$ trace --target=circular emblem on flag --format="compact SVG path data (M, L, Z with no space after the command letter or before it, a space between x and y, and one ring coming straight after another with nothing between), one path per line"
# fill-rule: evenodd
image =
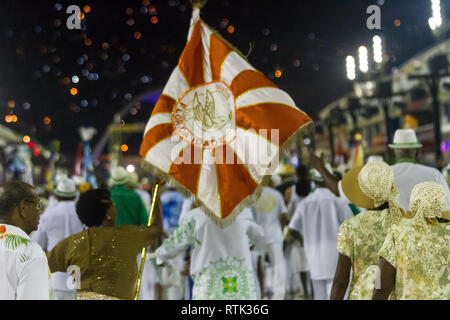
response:
M235 100L232 91L226 84L221 81L216 81L203 84L190 89L177 101L172 114L172 123L178 135L183 139L200 148L214 148L231 142L236 136Z

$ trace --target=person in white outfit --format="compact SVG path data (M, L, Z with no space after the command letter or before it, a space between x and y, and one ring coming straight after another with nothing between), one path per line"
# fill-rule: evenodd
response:
M333 280L338 258L338 252L336 248L336 241L339 228L343 221L354 216L347 202L335 196L329 189L325 188L322 177L317 170L311 169L311 178L315 183L316 189L303 200L298 206L289 224L289 233L296 238L300 240L303 244L310 269L310 274L313 285L314 295L315 300L329 300Z
M244 209L232 224L222 229L213 223L200 208L195 208L186 213L181 221L179 226L163 243L156 251L156 264L161 265L166 261L174 258L179 254L183 254L188 247L192 247L191 254L190 273L194 281L193 300L256 300L255 278L250 250L250 245L261 240L263 233L262 228L252 221L250 209Z
M264 232L264 246L261 251L268 254L272 271L271 282L271 288L273 292L272 300L284 300L286 292L286 266L283 251L283 237L282 226L280 220L287 222L287 211L283 196L279 191L270 187L264 187L260 197L252 208L255 222L263 228Z
M10 181L5 184L3 191L0 197L0 300L48 300L50 297L49 272L47 258L41 247L29 238L28 234L37 229L40 214L42 210L42 204L32 186L20 181Z
M49 252L61 241L84 230L84 226L76 214L75 203L77 192L75 182L67 177L62 177L58 183L54 195L57 201L54 205L46 209L40 218L39 225L37 231L32 233L31 238L39 244L45 252ZM70 282L70 275L62 272L57 272L52 274L51 285L56 300L76 300L76 291Z

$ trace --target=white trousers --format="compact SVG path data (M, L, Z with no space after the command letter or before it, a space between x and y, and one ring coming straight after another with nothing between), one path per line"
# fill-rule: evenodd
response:
M327 279L323 280L312 280L312 283L314 291L314 299L317 300L330 300L330 296L333 280L334 279Z
M273 293L272 300L282 300L285 298L286 290L286 266L284 258L282 242L278 243L274 243L265 245L265 251L268 253L270 262L272 267L273 273L271 285Z

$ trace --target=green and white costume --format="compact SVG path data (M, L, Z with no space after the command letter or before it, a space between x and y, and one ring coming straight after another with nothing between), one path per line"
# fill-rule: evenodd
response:
M223 229L216 226L199 208L192 210L185 214L178 227L156 252L157 264L172 259L185 251L188 247L192 247L190 272L194 282L193 293L193 300L237 300L256 299L255 283L250 250L250 245L261 240L263 233L262 228L252 221L252 212L248 209L244 209L233 224Z

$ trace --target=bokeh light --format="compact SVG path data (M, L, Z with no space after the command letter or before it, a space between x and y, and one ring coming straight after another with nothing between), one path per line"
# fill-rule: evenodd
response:
M235 32L235 27L231 25L230 24L227 28L228 33L232 34L233 33Z
M26 136L23 137L23 141L24 143L28 143L32 140L31 139L30 137L26 135Z
M10 100L9 102L8 100L8 104L9 108L14 108L15 106L15 101L14 100Z
M76 88L72 88L70 91L71 95L75 96L76 95L78 94L78 90Z
M128 146L125 144L124 143L121 147L121 151L124 152L128 151Z
M88 5L87 5L83 7L83 11L87 14L91 12L91 7Z
M48 117L44 117L43 122L45 125L49 125L51 123L51 119Z
M158 22L158 18L155 16L151 18L151 22L154 24L157 24Z
M276 70L274 74L276 78L279 78L283 75L282 74L281 70Z

